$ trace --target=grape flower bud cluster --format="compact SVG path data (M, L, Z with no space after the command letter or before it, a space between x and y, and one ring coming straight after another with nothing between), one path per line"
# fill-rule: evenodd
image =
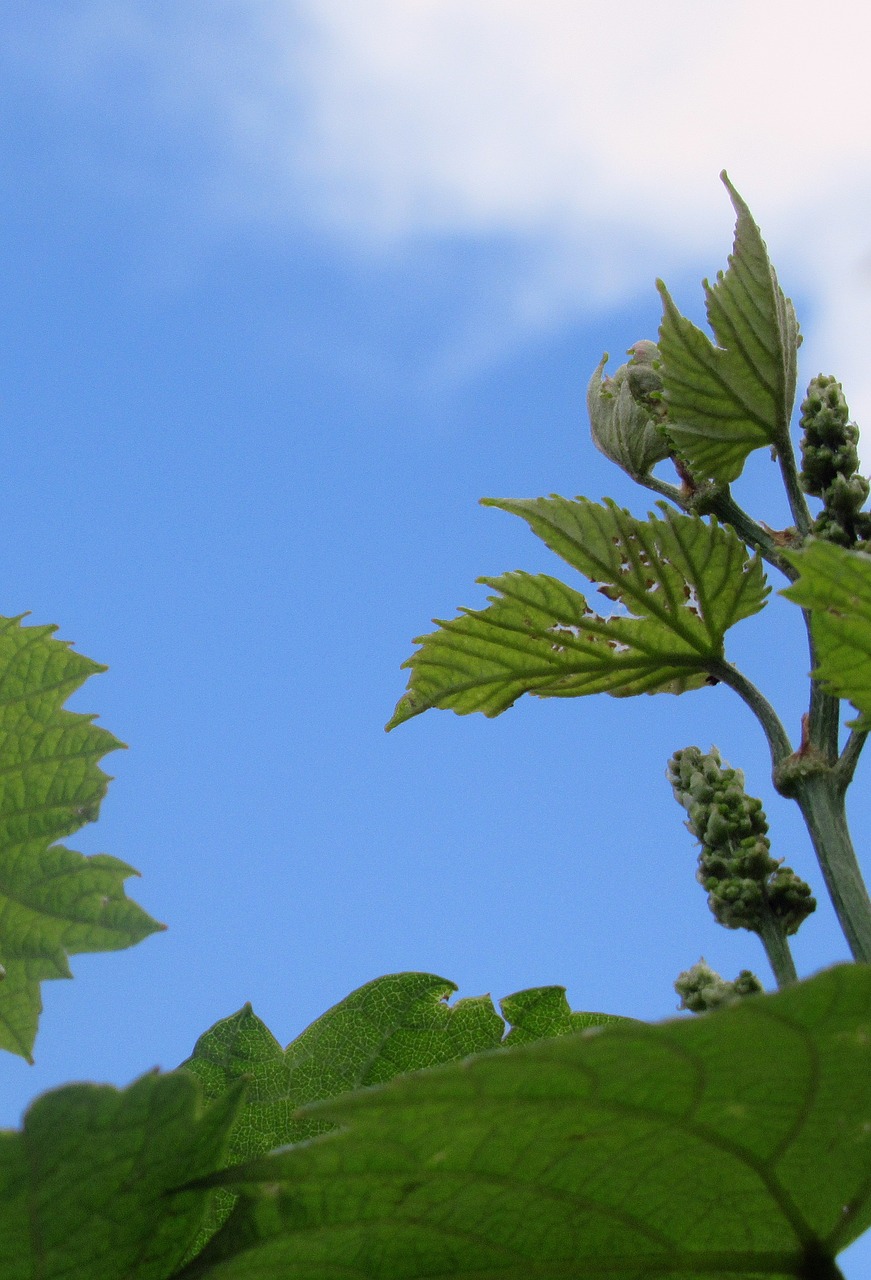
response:
M820 374L810 382L805 400L801 403L802 453L801 484L806 493L823 499L823 508L813 526L812 535L845 546L867 550L871 537L871 513L860 510L869 496L869 480L858 473L859 459L857 449L859 429L849 418L849 410L840 384L834 377Z
M695 746L677 752L668 763L668 776L676 798L689 814L688 828L701 844L697 880L708 891L708 904L716 919L727 928L745 928L763 937L774 927L788 937L817 906L809 886L793 871L771 856L767 820L760 800L745 794L743 773L726 765L715 748L705 755Z
M734 981L725 980L702 959L694 965L680 974L674 984L676 992L681 998L680 1008L696 1013L708 1012L734 1003L745 996L762 993L763 987L757 977L749 970L742 970Z

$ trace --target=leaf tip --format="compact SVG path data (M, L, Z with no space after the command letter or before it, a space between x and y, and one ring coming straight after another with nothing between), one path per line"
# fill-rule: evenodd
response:
M385 732L389 732L422 711L424 709L418 706L414 697L410 693L406 693L397 703L392 716L385 726Z
M668 314L679 314L665 282L661 278L657 278L655 283L662 302L664 312Z

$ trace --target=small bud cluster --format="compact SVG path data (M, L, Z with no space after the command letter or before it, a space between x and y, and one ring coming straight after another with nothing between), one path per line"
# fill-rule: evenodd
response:
M655 343L643 339L629 349L630 361L620 366L612 377L601 377L608 357L603 358L591 378L587 392L587 403L593 440L597 448L635 479L642 479L650 474L652 467L669 456L670 446L660 426L664 413L661 395L662 381L659 372L659 353Z
M745 996L761 993L764 987L750 970L742 970L734 981L725 980L702 960L680 974L674 984L675 990L681 998L680 1008L699 1013L715 1010L734 1003Z
M871 542L871 513L860 510L869 496L869 481L858 473L859 460L857 451L858 427L849 420L849 410L840 384L833 377L822 374L810 381L807 395L801 406L802 450L801 483L806 493L823 499L823 508L813 527L813 535L849 548Z
M728 928L743 928L761 934L775 924L784 935L792 935L816 905L809 886L792 871L771 856L767 820L760 800L745 794L743 774L723 763L716 748L706 755L694 746L677 752L669 762L668 775L676 798L689 814L688 828L701 844L697 879L708 892L708 904L717 921Z

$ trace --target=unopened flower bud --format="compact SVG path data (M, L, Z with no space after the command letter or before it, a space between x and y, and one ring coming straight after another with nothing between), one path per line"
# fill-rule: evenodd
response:
M858 473L859 462L857 444L859 433L857 425L849 420L849 412L840 383L829 375L820 375L810 381L807 395L801 406L802 452L801 484L806 492L822 499L823 507L813 526L812 535L846 547L863 547L871 537L871 514L861 510L869 495L869 481Z
M644 479L657 463L669 456L669 445L656 420L654 405L661 381L651 362L630 362L619 367L613 378L602 377L608 354L601 360L588 384L587 402L592 438L598 449L635 479Z
M717 921L728 928L744 928L762 935L773 924L788 937L816 907L810 887L788 867L771 857L767 820L760 800L745 793L743 774L724 763L715 748L705 755L695 746L676 753L669 762L668 775L676 798L688 813L687 827L700 843L697 878L708 894L708 904Z
M681 998L680 1008L699 1013L715 1010L735 1003L743 997L762 992L762 985L751 971L743 969L734 981L726 981L701 958L694 966L680 974L674 985L676 992Z

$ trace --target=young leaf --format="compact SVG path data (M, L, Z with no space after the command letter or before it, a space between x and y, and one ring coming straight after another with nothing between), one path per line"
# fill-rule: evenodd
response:
M201 1036L191 1057L182 1066L198 1076L207 1099L219 1098L244 1078L249 1086L230 1141L226 1163L240 1163L282 1145L303 1140L332 1127L326 1120L298 1116L298 1107L358 1088L382 1083L398 1075L466 1057L501 1044L506 1028L488 997L462 999L450 1007L446 1002L457 986L437 976L423 973L404 973L379 978L358 989L319 1018L284 1050L248 1005ZM616 1019L607 1015L571 1013L562 987L548 987L515 994L501 1002L505 1019L515 1025L505 1044L541 1038ZM201 1247L229 1213L236 1195L222 1188L216 1199L198 1243Z
M849 699L862 714L862 720L853 722L865 729L871 728L871 555L842 547L828 541L812 540L800 551L787 553L786 558L800 571L798 581L780 593L810 611L812 632L819 663L814 673L835 696Z
M664 396L668 411L667 433L696 478L728 483L737 478L750 451L770 444L778 448L787 437L796 388L796 353L800 338L793 305L781 290L759 230L746 205L723 172L722 176L737 216L734 244L727 271L719 273L715 285L704 282L707 316L718 345L679 312L662 281L657 283L665 306L659 336Z
M109 780L97 764L102 757L123 744L93 722L93 717L63 710L63 703L90 675L106 669L52 638L53 626L22 627L20 618L0 619L0 962L6 974L0 984L0 1046L30 1059L41 1006L38 984L44 979L70 977L68 954L126 948L162 927L124 895L123 882L136 871L124 863L106 855L87 857L53 843L95 820Z
M442 630L416 640L423 647L404 664L412 670L408 691L398 704L388 730L431 707L449 708L463 715L477 710L493 717L508 708L523 692L542 697L570 697L602 692L623 696L647 692L680 692L705 685L714 664L722 660L725 630L762 608L768 591L760 560L749 558L745 547L731 529L665 508L665 519L638 520L611 502L599 505L582 498L573 501L554 496L545 500L486 500L486 504L523 516L545 543L599 587L602 594L625 611L604 618L591 609L583 595L550 576L513 573L482 581L500 593L484 611L462 610L460 618L439 624Z
M239 1087L208 1108L201 1106L199 1085L186 1072L146 1076L124 1090L94 1085L70 1085L42 1096L29 1108L22 1131L0 1133L0 1272L5 1280L75 1280L160 1280L174 1273L200 1226L209 1196L207 1189L176 1189L221 1167L226 1139L241 1092Z
M787 1278L833 1277L832 1258L871 1224L871 969L846 965L773 996L752 997L725 1011L654 1026L630 1023L485 1055L320 1105L313 1112L342 1126L337 1133L216 1176L236 1183L246 1198L188 1275L218 1280L285 1275L304 1280L351 1274L373 1280L413 1280L418 1277L588 1277Z

